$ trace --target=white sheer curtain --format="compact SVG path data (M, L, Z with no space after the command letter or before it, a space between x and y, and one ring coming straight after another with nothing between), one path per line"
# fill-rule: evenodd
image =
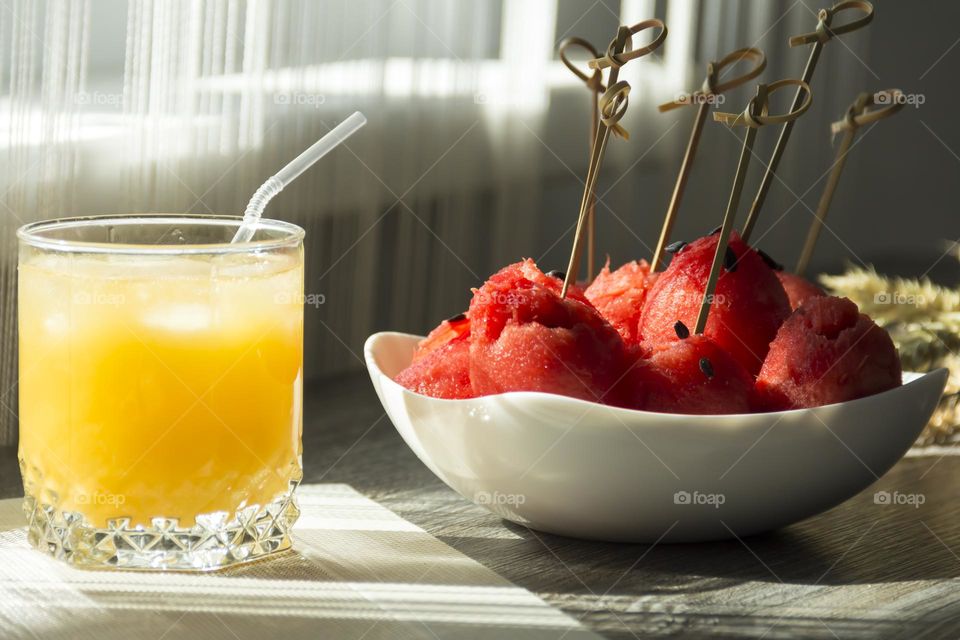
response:
M307 377L355 369L361 340L374 328L417 329L464 306L469 292L493 266L530 254L540 223L538 219L544 121L554 87L577 87L555 60L557 0L452 2L444 0L97 0L7 0L0 9L0 202L3 211L0 307L3 335L0 356L0 401L7 405L0 434L16 430L15 228L24 222L61 216L129 212L238 213L258 184L355 108L366 112L371 125L272 203L269 214L307 227L308 293L323 294L324 305L307 309Z
M810 15L781 1L738 12L741 2L724 2L724 10L697 0L472 0L5 0L0 3L0 265L0 401L9 407L0 423L0 438L16 429L15 228L26 221L62 216L128 212L239 213L258 184L354 109L365 111L370 125L271 203L268 215L296 222L307 228L307 293L323 294L324 305L307 308L307 379L362 367L356 356L367 334L381 328L421 331L467 305L469 291L496 267L524 256L545 257L547 268L559 267L574 221L587 155L588 93L556 59L556 44L567 35L585 35L602 50L618 25L656 16L666 21L671 31L664 49L622 70L634 88L625 124L632 134L629 144L617 141L608 152L601 189L611 189L600 228L605 250L635 256L653 239L688 131L689 112L657 117L653 105L700 84L704 61L759 39L773 59L789 33L809 30ZM718 134L720 147L705 155L698 183L722 194L729 178L721 169L734 151L728 135ZM696 210L698 193L692 192L689 207ZM764 30L786 11L773 32Z

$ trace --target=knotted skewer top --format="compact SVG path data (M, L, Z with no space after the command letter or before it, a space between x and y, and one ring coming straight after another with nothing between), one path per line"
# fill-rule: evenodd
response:
M616 40L611 41L605 54L589 61L588 66L592 69L602 70L609 67L618 69L630 61L648 54L659 48L665 40L667 35L667 27L661 20L654 18L639 22L628 27L628 35L627 44L624 51L617 53L615 45ZM632 49L632 36L650 28L658 28L660 31L651 43L637 49Z
M618 123L625 114L629 101L628 97L631 89L631 87L627 81L622 80L616 82L607 89L600 98L599 104L600 120L606 127L613 129L619 129L623 132L619 135L626 139L630 136Z
M630 134L617 122L623 117L626 107L626 103L622 107L616 104L618 97L625 102L629 91L629 85L625 82L617 82L611 89L607 88L602 79L602 71L598 68L593 68L592 73L588 74L581 70L568 56L569 50L575 47L581 48L591 55L590 62L602 57L599 51L589 42L582 38L574 36L566 39L559 46L559 56L563 64L592 91L598 95L597 107L601 117L601 122L611 128L612 132L622 138L627 139Z
M576 66L568 57L568 50L575 47L578 47L586 51L589 55L590 59L595 59L601 57L600 52L588 41L579 37L573 36L562 41L558 49L559 56L564 65L576 76L588 86L592 91L603 92L605 89L602 78L602 73L600 69L593 69L593 72L589 75Z
M759 85L757 94L750 101L745 109L740 113L714 112L714 120L732 126L745 126L753 128L771 124L781 124L793 121L808 110L812 102L812 95L809 85L801 79L785 78L766 85ZM768 97L778 90L791 86L798 86L804 91L804 100L797 108L782 114L769 115Z
M831 131L834 136L846 130L852 130L888 117L900 110L904 105L903 93L898 89L885 89L872 94L864 92L859 95L857 99L848 109L843 119L831 124ZM871 110L874 105L880 108Z
M719 60L709 63L707 67L707 75L700 90L690 93L682 94L672 101L664 103L658 106L659 112L666 112L687 105L696 104L737 87L759 76L766 69L766 59L763 51L755 47L748 47L732 51ZM755 64L749 71L726 82L718 82L722 70L743 60L752 60Z
M591 43L580 37L571 37L564 40L559 46L559 57L565 66L592 91L602 94L599 98L598 107L603 124L610 128L613 133L625 139L629 137L628 132L617 123L624 115L628 101L629 85L624 81L616 82L608 88L604 83L602 77L602 69L607 68L618 69L631 60L647 55L662 46L667 34L667 28L660 19L648 19L627 27L627 32L624 51L618 53L616 46L617 38L612 39L605 54L601 54ZM572 62L568 55L569 50L575 47L583 49L593 57L586 62L592 73L585 73ZM659 28L657 36L648 44L636 49L632 48L633 36L647 29Z
M818 24L815 31L791 37L788 42L791 47L818 42L825 43L835 36L854 31L863 27L870 23L874 16L874 9L871 3L864 0L845 0L828 9L821 9L818 13ZM863 14L861 17L845 24L836 26L832 25L833 16L847 10L858 10Z

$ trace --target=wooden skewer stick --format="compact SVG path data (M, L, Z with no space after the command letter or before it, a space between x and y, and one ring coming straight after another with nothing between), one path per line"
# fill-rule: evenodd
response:
M585 50L590 55L591 59L599 58L601 54L590 42L578 37L571 37L562 41L558 49L559 56L564 65L582 81L591 92L591 123L589 133L590 156L593 156L593 144L599 125L599 103L601 95L606 89L603 83L601 69L595 69L589 75L580 70L568 57L568 52L571 48L578 47ZM596 199L595 194L591 194L588 204L587 219L587 280L591 282L594 276L595 260L595 217Z
M866 124L874 122L894 114L903 107L903 93L897 89L888 89L873 94L861 93L847 111L844 119L831 124L832 135L843 132L843 136L830 174L818 204L815 216L812 222L794 272L802 276L807 268L841 176L847 157L859 128ZM880 109L869 110L870 106L882 105Z
M651 271L658 270L669 239L696 153L704 124L711 104L717 102L717 96L748 81L757 77L766 67L765 55L760 49L752 47L735 50L718 61L707 64L707 74L701 89L693 93L679 96L676 100L662 104L657 108L662 113L685 105L699 104L691 133L651 263ZM717 83L723 69L744 59L752 59L755 63L752 69L740 76L724 83Z
M803 80L783 79L769 85L759 84L756 93L741 114L721 113L714 113L714 120L733 126L738 125L747 127L733 184L724 216L712 265L704 291L694 333L702 335L705 329L713 296L724 260L746 176L757 131L762 125L783 123L797 118L809 108L811 101L809 86ZM798 86L805 90L806 99L796 108L784 115L768 115L768 99L770 94L789 86Z
M595 271L595 248L596 244L595 235L595 226L596 196L595 192L591 191L588 205L587 218L587 280L592 282ZM591 156L592 154L593 141L599 126L599 103L601 92L593 91L593 104L591 112L590 145ZM602 73L597 70L597 74Z
M874 13L873 5L863 0L846 0L835 5L829 9L822 9L818 14L818 23L815 31L790 38L790 47L813 43L801 80L809 86L824 46L832 37L862 28L872 21ZM781 131L743 227L741 237L746 242L751 235L783 154L792 130L794 121L790 120L783 125ZM832 26L832 20L836 14L848 10L857 10L863 14L860 18L839 26ZM791 106L791 111L797 109L804 99L803 92L798 88Z
M580 254L582 246L582 235L588 204L594 194L593 190L594 178L596 174L604 152L609 131L608 127L601 121L598 125L593 141L590 147L590 158L578 220L575 232L574 241L560 297L565 297L570 284L575 282L579 269ZM612 46L614 55L622 53L629 37L629 30L621 25ZM611 68L608 91L617 80L619 73L619 66ZM623 99L615 96L615 101L625 105L626 95L629 91L628 84Z
M579 270L582 246L583 229L586 218L588 203L594 192L597 177L609 136L609 127L605 122L607 118L602 118L592 146L592 153L590 161L574 239L574 245L570 257L560 297L565 297L570 284L576 281L576 277ZM601 109L607 108L612 110L611 114L621 118L628 103L627 99L630 89L630 85L624 81L618 81L611 85L601 100Z
M571 283L575 282L579 269L588 202L593 196L597 178L611 128L616 127L626 111L630 86L626 81L618 81L620 67L630 60L646 55L660 47L667 36L666 26L659 19L649 19L628 27L620 26L617 35L610 44L605 55L589 62L590 68L599 70L610 66L607 88L600 100L599 111L601 116L591 149L591 155L572 249L560 296L565 297ZM625 50L633 35L649 28L659 28L660 32L650 44L637 49Z

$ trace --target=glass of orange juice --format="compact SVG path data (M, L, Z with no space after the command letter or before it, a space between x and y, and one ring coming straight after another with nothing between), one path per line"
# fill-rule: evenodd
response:
M210 570L257 558L290 547L290 530L299 513L292 493L301 478L303 299L303 230L296 225L263 219L251 241L231 244L241 218L159 214L63 219L26 225L19 230L19 453L30 544L76 566L141 569Z

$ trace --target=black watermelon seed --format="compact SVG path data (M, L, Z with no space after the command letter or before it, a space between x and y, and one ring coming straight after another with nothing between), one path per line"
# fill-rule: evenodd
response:
M722 225L718 226L708 233L707 235L710 236L717 234L721 231L722 227Z
M664 248L665 251L670 254L674 254L678 253L683 250L683 248L687 246L688 243L684 241L675 241Z
M784 269L783 265L777 262L773 259L765 252L761 249L757 249L758 253L767 265L773 270L777 271L781 271Z
M702 372L709 378L713 378L715 374L712 364L708 358L702 357L699 362L699 366Z
M689 337L690 333L688 328L683 322L678 320L674 325L675 332L679 339L685 339Z
M447 319L446 322L450 323L454 323L462 321L466 319L466 313L460 313Z
M546 275L552 277L562 280L566 280L566 274L564 271L556 270L552 270L548 272L547 271Z
M732 272L736 271L738 260L738 258L733 250L728 246L727 246L724 258L724 266L727 271Z

